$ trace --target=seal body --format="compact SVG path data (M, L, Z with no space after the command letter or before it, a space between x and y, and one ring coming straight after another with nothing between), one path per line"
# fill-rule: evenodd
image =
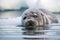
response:
M27 26L44 26L48 24L57 23L58 23L58 21L55 15L54 15L50 12L44 9L40 9L32 8L31 9L27 9L22 15L22 25Z
M41 35L39 34L43 35L47 32L42 32L44 31L40 32L40 30L46 30L50 28L46 27L46 25L54 23L58 23L58 21L55 15L54 15L50 12L44 9L40 9L32 8L31 9L27 9L22 15L22 25L24 25L26 29L26 32L22 33L25 35L38 35L36 34ZM36 26L36 27L35 28L35 26ZM37 26L38 26L38 27L37 28Z

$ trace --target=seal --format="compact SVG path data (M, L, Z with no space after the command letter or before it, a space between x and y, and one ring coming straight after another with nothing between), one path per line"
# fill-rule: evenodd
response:
M58 20L55 15L54 15L50 12L44 9L31 8L29 9L28 9L25 11L24 12L22 15L22 25L27 26L44 26L48 24L57 23L58 23Z
M48 25L54 23L58 23L58 20L55 15L48 11L49 10L42 9L30 8L32 9L27 9L27 10L23 12L22 17L22 25L24 25L26 31L22 34L27 35L43 35L47 33L48 32L40 31L41 30L46 30L50 28L45 25Z

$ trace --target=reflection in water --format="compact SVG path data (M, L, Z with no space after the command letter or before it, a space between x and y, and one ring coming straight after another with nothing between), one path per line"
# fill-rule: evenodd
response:
M46 28L46 27L38 27L38 28L42 28L42 29L36 30L31 28L33 30L25 29L25 32L23 32L23 35L28 35L28 36L31 36L31 37L24 37L25 40L43 40L46 39L46 38L43 37L43 38L39 38L39 36L44 35L46 32L44 32L45 29L47 29L48 27ZM35 36L37 36L37 38ZM34 36L32 37L32 36ZM37 28L37 27L36 27ZM42 30L43 30L43 31ZM35 37L35 38L34 38Z
M23 34L26 35L44 35L45 34L44 30L47 30L48 28L49 27L42 26L41 27L29 28L25 28L24 32L25 31ZM33 26L32 25L32 27L33 27ZM36 28L37 28L37 29L36 30ZM43 31L42 31L42 30L43 30Z

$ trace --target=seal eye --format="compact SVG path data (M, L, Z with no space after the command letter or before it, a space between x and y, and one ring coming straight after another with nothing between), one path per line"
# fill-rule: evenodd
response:
M23 20L24 20L28 17L24 17Z

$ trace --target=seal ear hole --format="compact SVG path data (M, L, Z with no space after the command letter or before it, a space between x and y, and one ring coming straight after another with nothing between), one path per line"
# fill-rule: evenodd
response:
M23 20L24 20L28 17L24 17Z

